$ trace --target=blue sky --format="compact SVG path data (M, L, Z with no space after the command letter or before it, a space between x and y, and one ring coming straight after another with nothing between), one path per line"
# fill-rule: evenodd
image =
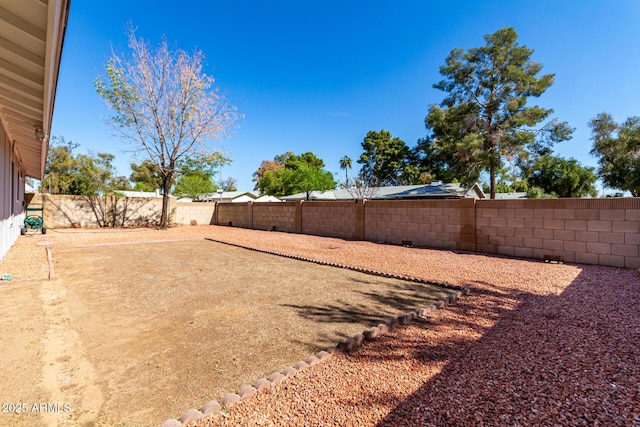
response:
M112 45L119 51L126 50L125 28L130 21L138 28L138 34L156 45L162 35L188 52L197 47L206 55L206 73L215 76L216 84L245 117L229 138L217 142L234 160L222 169L222 176L236 178L239 190L253 190L252 174L263 161L290 150L297 154L312 150L339 179L345 179L337 161L346 154L354 160L354 173L359 167L356 161L362 151L360 144L368 131L386 129L412 146L425 135L424 118L430 105L439 103L445 95L431 86L440 80L439 68L452 48L482 47L484 35L510 25L516 29L520 43L535 50L532 59L543 64L543 73L556 73L555 83L545 94L529 103L555 109L554 116L576 128L573 139L555 146L557 155L576 159L585 165L596 166L596 159L589 155L592 143L588 121L601 112L610 112L618 122L640 113L640 2L636 0L528 1L349 1L206 1L112 0L108 2L73 0L66 34L51 133L79 144L78 153L110 152L116 156L115 165L120 175L130 176L128 147L114 137L104 118L110 113L94 90L93 79L102 73Z

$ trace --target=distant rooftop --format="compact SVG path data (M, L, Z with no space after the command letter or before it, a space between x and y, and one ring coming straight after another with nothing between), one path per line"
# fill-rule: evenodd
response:
M220 193L212 193L206 194L200 197L198 201L211 202L241 202L252 201L258 198L261 195L255 191L224 191Z
M314 191L310 193L309 200L325 201L338 200L369 199L422 199L426 198L433 199L486 198L485 194L480 187L476 183L467 189L456 183L451 183L445 184L440 181L435 181L429 184L398 186L372 187L364 189L360 188L353 188L322 191ZM288 196L281 197L282 200L307 200L307 193L303 192Z

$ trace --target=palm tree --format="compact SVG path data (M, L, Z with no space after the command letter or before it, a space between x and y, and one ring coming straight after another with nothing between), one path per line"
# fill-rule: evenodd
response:
M345 170L345 188L349 188L348 169L352 168L352 159L346 155L341 158L339 162L340 164L340 168Z

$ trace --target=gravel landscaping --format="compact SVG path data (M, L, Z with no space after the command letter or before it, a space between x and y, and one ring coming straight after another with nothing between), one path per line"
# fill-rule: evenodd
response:
M330 361L299 373L294 377L228 409L221 415L201 419L196 426L289 425L319 426L332 425L340 426L567 425L639 426L640 422L640 279L638 271L595 266L555 264L422 249L405 248L361 242L344 242L307 236L301 239L279 233L244 233L234 229L224 229L224 235L216 238L256 246L275 247L279 250L357 266L372 266L379 270L451 283L471 288L471 293L454 304L371 342L351 354L336 353Z
M640 426L640 275L634 270L593 266L556 264L446 251L404 247L309 236L200 225L160 231L50 233L32 239L51 239L55 245L131 240L205 238L332 263L436 281L469 288L472 292L441 310L433 311L368 342L351 353L336 352L328 360L299 371L296 375L262 389L253 396L186 424L190 426L429 426L480 425ZM29 274L13 273L20 280L29 280ZM206 402L193 402L193 408L200 408Z

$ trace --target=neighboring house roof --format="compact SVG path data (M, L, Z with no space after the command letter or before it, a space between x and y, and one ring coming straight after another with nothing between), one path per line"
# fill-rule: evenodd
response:
M13 141L26 175L39 179L43 179L47 152L62 49L69 11L70 0L0 0L0 58L0 76L0 120L7 134L7 140Z
M255 199L259 197L259 193L255 191L226 191L222 193L223 197L223 198L227 198L234 199L245 195L250 197L253 199Z
M267 195L263 195L254 200L254 202L281 202L281 200L273 196Z
M260 198L258 193L254 191L230 191L232 192L212 193L208 194L198 199L199 202L212 202L217 201L238 203L251 201L260 202L279 202L279 199L272 196L261 196ZM134 198L161 198L162 196L159 191L153 192L131 191L120 191L124 196ZM178 202L190 202L194 199L188 198L180 198Z
M257 200L252 197L246 194L244 194L230 200L232 203L236 203L247 202Z
M259 193L255 191L225 191L221 193L212 193L206 194L199 198L200 201L211 202L217 201L226 202L232 202L236 199L240 197L247 196L241 200L244 201L249 201L257 199L259 197Z
M435 181L430 184L378 187L374 187L368 188L364 191L352 188L346 189L331 190L322 192L316 191L311 192L309 196L309 200L325 201L346 200L351 200L360 198L375 199L422 199L426 198L431 199L456 198L476 198L481 199L487 197L477 183L467 189L456 183L444 184L439 181ZM283 200L307 200L307 193L304 192L280 198Z
M467 189L456 183L451 183L445 184L439 181L436 181L429 184L387 195L385 198L392 199L410 199L433 198L440 199L463 198L472 198L481 199L486 197L484 193L477 183Z
M162 195L158 190L154 192L132 191L117 191L125 196L131 198L160 198L163 196Z
M496 193L495 196L496 199L503 199L501 200L510 199L523 199L527 198L527 193L525 192L511 192L509 193Z
M383 198L389 194L414 188L420 187L423 185L413 185L410 186L371 187L364 189L356 189L352 188L346 189L340 189L324 191L312 191L309 195L309 200L335 201L336 200L350 200L362 198L374 199ZM299 193L279 198L286 201L307 200L307 193L305 192Z

